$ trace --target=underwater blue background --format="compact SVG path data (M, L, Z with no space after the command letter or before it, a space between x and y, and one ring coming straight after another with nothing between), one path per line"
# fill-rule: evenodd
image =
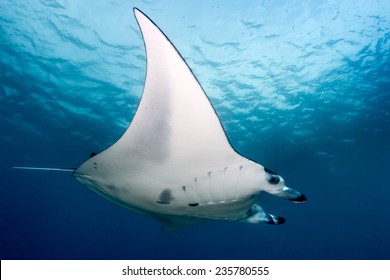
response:
M0 259L390 259L390 1L342 1L338 0L276 1L144 1L0 0ZM13 170L12 166L76 167L89 157L90 152L99 152L113 144L123 133L134 115L142 92L145 73L144 45L132 12L132 7L138 7L159 25L181 53L199 80L214 106L233 146L242 154L281 174L289 186L303 192L309 198L306 204L297 204L265 194L259 198L266 211L287 218L285 225L275 226L213 221L171 232L161 232L161 225L151 218L134 213L104 199L77 182L69 173Z

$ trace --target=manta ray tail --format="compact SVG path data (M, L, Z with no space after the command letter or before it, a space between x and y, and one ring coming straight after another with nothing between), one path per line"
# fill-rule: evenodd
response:
M21 166L23 167L13 167L13 169L31 170L44 171L56 171L69 172L73 172L77 169L75 168L59 168L41 167L27 167Z

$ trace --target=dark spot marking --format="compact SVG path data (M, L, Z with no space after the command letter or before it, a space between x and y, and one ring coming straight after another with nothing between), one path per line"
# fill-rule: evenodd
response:
M159 200L155 202L162 204L170 204L170 202L174 199L172 195L172 191L170 189L166 189L164 190L160 193Z
M188 205L188 206L193 207L195 207L199 205L199 203L191 203L189 204Z
M98 169L98 167L94 166L94 169Z
M90 158L91 158L97 155L97 153L95 152L91 152L90 154Z
M92 164L97 165L97 163L95 162Z
M182 186L183 191L186 192L186 186Z

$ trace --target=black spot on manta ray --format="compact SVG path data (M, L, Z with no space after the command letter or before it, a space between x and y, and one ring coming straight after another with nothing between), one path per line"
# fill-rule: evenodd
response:
M172 191L169 189L165 189L160 193L159 200L156 201L157 203L162 204L170 204L173 199L174 199L172 195Z
M195 207L199 205L199 203L191 203L189 204L188 205L188 206L193 207Z

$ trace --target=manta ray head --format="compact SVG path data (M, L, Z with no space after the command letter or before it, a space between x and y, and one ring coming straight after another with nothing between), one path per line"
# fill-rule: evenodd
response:
M102 190L104 190L96 180L91 176L83 174L76 172L74 172L73 175L78 181L91 189L96 191L105 192Z
M265 190L270 193L275 195L280 196L294 202L304 202L307 200L305 196L299 192L286 186L285 181L282 176L281 176L275 172L265 167L264 168L264 173L266 181L266 183Z

